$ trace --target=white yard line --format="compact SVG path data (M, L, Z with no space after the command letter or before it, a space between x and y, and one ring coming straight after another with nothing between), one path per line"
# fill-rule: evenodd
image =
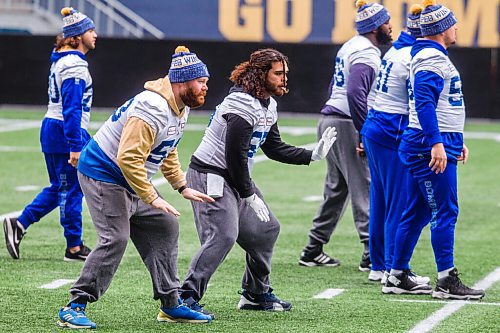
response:
M430 332L434 328L440 323L467 304L470 302L450 302L440 309L436 311L427 318L419 323L412 329L407 333L423 333ZM500 280L500 267L489 274L483 279L476 283L472 288L477 288L486 290L487 289Z
M490 302L477 301L457 300L427 300L397 299L391 299L388 301L394 302L415 303L426 303L447 304L462 304L466 305L468 304L473 305L500 306L500 303Z
M39 128L41 124L41 120L6 119L0 119L0 132L7 132L24 130L28 129ZM288 126L280 126L280 132L294 136L299 136L309 134L316 134L317 130L316 127ZM490 132L468 132L470 131L464 133L464 138L469 139L481 139L494 140L500 143L500 133ZM205 130L206 126L205 124L188 124L186 127L186 131L200 131ZM98 129L104 122L92 121L89 124L89 129Z
M71 279L57 279L49 283L39 286L39 288L44 289L56 289L68 284L74 283L77 280Z
M312 297L315 299L330 299L341 294L346 290L344 289L337 289L329 288L331 289L327 289L320 293Z

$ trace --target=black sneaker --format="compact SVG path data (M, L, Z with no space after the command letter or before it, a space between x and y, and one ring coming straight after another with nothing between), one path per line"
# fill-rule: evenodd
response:
M390 275L387 280L386 284L383 286L382 291L385 294L432 294L432 287L427 284L417 284L413 278L409 276L405 271L401 273L396 275Z
M470 288L463 284L458 276L459 275L458 271L455 267L449 274L449 276L442 278L437 280L436 287L432 294L432 297L442 299L450 299L467 300L471 299L475 300L483 298L485 295L485 291L481 289L474 289Z
M299 265L309 267L320 266L331 267L335 267L340 265L340 261L336 259L331 257L322 251L314 253L305 251L303 251L298 261Z
M361 258L361 260L358 269L363 272L369 272L371 269L371 262L370 257L368 253L364 253Z
M192 310L202 313L202 314L210 316L212 319L213 320L215 319L215 315L211 312L204 309L203 310L204 304L200 304L192 297L190 297L186 299L183 299L183 303Z
M74 253L71 253L69 249L66 249L64 260L69 262L74 261L85 261L91 251L92 250L83 244L80 246L80 250Z
M237 308L243 310L275 311L286 311L290 310L292 306L290 302L283 301L278 298L272 293L272 289L270 289L269 292L262 294L257 294L251 293L245 290L239 293L242 295L238 304Z
M4 231L6 246L9 253L13 259L19 259L19 246L21 241L25 234L25 231L20 222L18 222L17 217L5 217L3 223Z

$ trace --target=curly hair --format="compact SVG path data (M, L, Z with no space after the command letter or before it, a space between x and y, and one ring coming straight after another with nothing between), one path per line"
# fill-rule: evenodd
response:
M239 64L233 70L229 78L235 85L241 87L247 93L258 98L265 98L266 94L266 80L268 71L271 69L274 62L281 62L288 65L288 58L280 52L274 49L268 48L255 51L250 56L250 60Z
M77 38L82 35L64 38L62 34L60 34L56 36L56 40L54 46L55 50L58 51L62 48L66 46L70 46L73 49L77 49L79 45L81 42L81 38Z

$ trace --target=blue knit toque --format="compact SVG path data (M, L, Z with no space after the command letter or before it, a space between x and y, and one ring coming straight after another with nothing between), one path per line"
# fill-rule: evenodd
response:
M180 83L185 82L199 78L204 77L210 77L207 66L199 59L195 53L191 53L185 46L180 46L176 48L175 52L172 56L171 66L168 75L170 82L175 83Z
M386 9L381 5L377 3L372 3L368 4L365 0L359 0L355 2L358 8L356 18L356 29L359 34L365 34L378 28L390 19L390 15Z
M63 36L64 38L76 36L84 34L87 31L91 29L95 29L94 22L84 14L79 12L71 7L66 7L61 10L61 14L63 15Z
M407 19L407 29L408 31L413 37L418 38L422 37L422 34L420 26L420 21L421 13L424 7L418 4L415 4L411 6Z
M420 24L422 36L433 36L442 33L450 28L458 22L454 15L452 11L446 7L441 5L437 5L435 1L434 0L430 1L426 1L423 3L427 5L421 14L420 20Z

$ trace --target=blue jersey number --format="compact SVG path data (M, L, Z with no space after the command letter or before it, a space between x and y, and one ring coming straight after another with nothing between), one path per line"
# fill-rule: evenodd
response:
M153 149L147 159L147 161L151 162L152 163L157 164L161 163L166 156L168 151L169 151L169 148L176 147L180 141L180 137L178 140L167 140L160 143L157 147Z
M93 90L92 85L88 87L87 87L84 92L84 97L86 93L88 96L82 100L82 108L83 112L90 112L91 102L93 94Z
M112 122L116 122L121 116L128 108L131 104L133 102L134 98L133 98L129 100L119 108L115 111L115 112L111 117Z
M451 79L450 85L450 89L449 94L450 94L449 101L450 105L457 107L462 106L463 106L463 96L461 88L461 80L459 76L456 76Z
M344 64L344 60L338 57L336 59L335 68L334 81L334 85L338 87L343 87L345 83L345 79L344 68L345 68Z
M408 96L410 101L414 101L414 93L411 83L409 79L406 80L406 85L408 93Z
M55 74L53 72L49 77L49 87L48 92L49 98L52 103L59 103L60 96L59 89L56 82Z
M247 154L248 158L253 158L255 154L256 154L259 147L264 143L266 138L268 134L268 132L261 132L255 131L252 135L250 143L250 148Z
M376 90L381 91L385 93L388 93L388 85L387 87L388 80L393 64L392 62L387 62L386 60L382 60L380 70L377 79L377 83Z

